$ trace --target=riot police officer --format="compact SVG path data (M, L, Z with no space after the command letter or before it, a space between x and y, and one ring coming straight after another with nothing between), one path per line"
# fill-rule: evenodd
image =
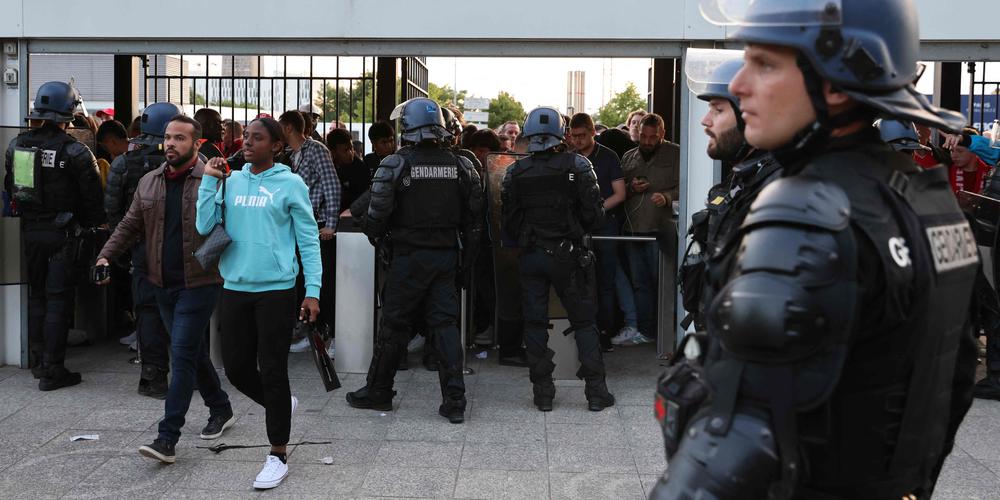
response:
M106 226L106 216L101 203L101 186L96 160L91 150L64 131L82 100L76 89L67 83L54 81L41 85L36 94L33 110L25 120L41 121L41 126L18 135L11 143L5 158L5 189L21 214L23 238L28 271L28 315L29 361L33 375L39 379L39 390L47 391L78 384L82 380L80 374L68 371L64 366L69 322L73 316L73 293L79 270L80 254L80 237L84 229Z
M709 109L701 122L710 138L707 155L715 160L720 160L729 174L709 191L705 209L692 215L692 223L689 230L692 241L680 270L683 303L689 314L681 324L685 329L693 321L698 331L705 330L704 307L710 302L713 291L705 285L708 259L733 237L746 216L751 204L766 185L780 176L780 167L771 155L748 144L744 136L745 124L742 118L738 99L728 91L729 83L743 65L743 52L737 50L689 49L685 63L689 87L699 100L709 102Z
M955 200L943 169L924 170L882 142L872 123L877 116L904 119L951 131L962 130L963 116L932 107L913 87L919 48L916 10L911 0L845 0L804 5L782 0L727 0L726 9L703 2L703 13L715 22L739 24L732 37L746 43L745 64L729 86L740 100L748 143L772 152L785 172L760 193L740 227L739 240L711 259L710 268L726 269L707 313L708 349L687 338L685 360L670 367L659 382L657 410L662 419L670 466L653 491L652 498L929 498L956 431L971 402L977 351L969 320L973 286L979 260L973 235Z
M376 246L385 246L390 259L382 310L382 319L365 387L345 395L351 407L387 411L392 410L393 379L410 338L411 322L416 312L421 310L441 361L438 371L442 397L439 413L453 423L463 423L466 404L463 374L463 348L458 327L459 311L456 277L467 275L477 253L482 231L482 189L479 176L471 162L449 150L452 135L446 130L440 106L430 99L416 98L404 102L393 111L391 119L400 119L402 139L410 143L382 161L374 177L369 207L361 227Z
M586 382L585 393L590 411L599 411L614 405L614 398L607 389L604 366L595 322L596 300L594 256L584 243L585 236L602 223L604 212L596 175L590 162L583 156L565 151L563 118L554 108L540 107L529 112L522 133L528 139L530 156L518 160L507 169L501 188L503 231L515 239L521 248L520 267L525 327L524 333L530 381L533 385L533 402L540 411L552 411L555 392L552 376L554 351L548 348L548 306L550 286L554 288L568 314L572 332L575 336L581 366L576 375Z
M162 147L166 126L173 117L184 112L177 105L165 102L149 104L143 112L140 122L141 135L129 141L139 147L120 156L113 161L109 172L107 188L104 197L104 205L113 229L121 220L131 204L140 179L147 173L157 168L166 161ZM131 249L132 289L136 331L142 365L137 393L162 400L166 397L167 385L169 340L155 299L154 286L147 280L145 243L141 241Z

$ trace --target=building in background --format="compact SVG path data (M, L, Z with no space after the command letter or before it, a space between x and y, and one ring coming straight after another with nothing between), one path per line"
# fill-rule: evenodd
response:
M572 115L577 112L583 112L585 109L585 71L569 71L567 75L567 90L566 115Z

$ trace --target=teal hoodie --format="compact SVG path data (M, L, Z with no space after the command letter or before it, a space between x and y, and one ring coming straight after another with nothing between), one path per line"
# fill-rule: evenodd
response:
M253 174L249 162L239 171L234 171L226 180L226 212L225 229L233 241L220 256L219 269L225 281L224 288L235 291L256 292L292 289L299 271L296 256L296 244L299 249L304 269L306 296L319 299L322 271L318 227L315 220L306 184L284 164L277 163L271 168L258 175ZM221 218L222 191L217 178L206 175L200 185L197 206L196 228L201 235L208 235Z

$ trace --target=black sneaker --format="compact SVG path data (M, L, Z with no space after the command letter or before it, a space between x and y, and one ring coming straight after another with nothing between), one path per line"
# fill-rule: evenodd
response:
M392 411L392 401L391 397L386 401L377 401L370 399L367 387L364 387L356 391L347 393L346 400L351 407L359 409L369 409L379 411ZM396 391L392 391L392 396L396 396Z
M39 381L39 389L42 391L50 391L79 384L82 380L81 374L68 371L61 365L59 366L49 367L45 372L43 377Z
M140 455L158 460L163 463L171 464L175 462L175 445L164 440L157 438L149 445L144 445L139 448Z
M226 412L215 415L211 415L207 424L203 429L199 437L205 440L210 440L220 438L225 430L235 424L236 418L230 407Z
M439 415L448 419L451 424L460 424L464 422L464 413L466 406L466 402L463 398L462 400L445 400L439 407Z

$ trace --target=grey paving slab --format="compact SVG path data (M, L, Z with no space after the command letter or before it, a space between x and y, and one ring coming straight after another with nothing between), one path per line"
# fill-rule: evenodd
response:
M547 440L548 444L600 447L624 447L628 445L621 425L556 424L546 424L547 434Z
M329 444L303 445L295 447L288 456L289 463L320 464L324 458L330 457L335 462L331 465L371 465L384 441L362 440L334 440Z
M408 418L404 418L397 415L387 429L386 439L392 441L426 441L459 442L464 441L469 425L453 424L436 414L436 407L433 416L420 416Z
M652 490L655 485L661 476L659 475L640 474L640 481L643 488L645 497L648 497Z
M546 424L564 424L568 423L575 424L604 425L620 425L621 419L617 410L613 407L597 412L588 411L586 404L586 400L581 391L579 395L574 394L570 395L556 393L559 399L554 403L553 411L545 413Z
M385 467L421 467L440 468L453 467L461 461L463 443L400 441L387 441L380 448L374 462L374 466Z
M202 490L189 488L171 487L159 497L163 500L202 500L210 498L214 500L240 500L250 498L258 498L260 494L255 491L238 492L232 491L210 490Z
M540 422L496 421L484 419L477 419L466 424L465 438L467 442L474 443L528 443L545 442L545 425Z
M63 453L72 454L117 456L134 452L139 444L134 444L138 437L144 433L133 431L102 430L96 429L76 429L62 432L37 450L41 454L58 454ZM71 441L72 437L80 435L97 435L99 440L91 440Z
M191 460L189 474L181 481L185 487L200 490L225 491L245 493L255 493L252 487L254 479L264 463L264 456L256 462L221 461L199 460Z
M544 423L545 419L544 413L537 410L533 405L531 399L526 399L522 401L512 402L481 400L476 400L476 403L472 409L472 418L477 420L500 421L533 422L539 422Z
M378 413L367 411L363 413L364 417L340 417L331 419L327 422L312 428L306 429L304 437L308 439L319 438L381 440L385 438L388 427L392 420L391 413L383 417L371 417L366 415L378 415Z
M967 416L964 421L956 436L956 444L974 458L979 459L996 459L1000 448L1000 419L987 416L976 415L978 416Z
M190 472L191 462L182 462L168 465L152 461L136 454L132 455L112 457L95 470L67 493L63 498L70 499L113 498L134 498L148 495L153 496L163 492L183 479Z
M373 467L368 470L358 494L363 495L401 497L428 498L449 497L453 494L456 482L458 470L453 468L412 468L390 467Z
M545 471L547 467L546 449L543 443L522 444L500 443L466 443L462 454L461 469L512 470Z
M42 406L33 404L21 408L18 412L7 417L3 423L3 431L5 438L19 442L41 446L88 414L88 410L78 408L70 406Z
M565 445L548 446L548 460L550 472L591 472L636 474L636 463L629 448L597 447Z
M134 431L145 431L157 424L162 418L164 414L163 410L144 410L111 408L109 409L100 409L88 414L70 427L76 429L111 430Z
M61 453L45 454L27 453L15 464L5 469L0 475L0 492L13 498L57 498L68 492L102 464L109 460L108 456L79 453Z
M641 500L646 498L638 476L634 474L572 473L558 473L552 472L550 476L550 498L554 500L571 499L575 500L588 499L630 499Z
M455 488L454 497L461 499L515 499L534 500L548 497L549 476L544 472L463 469L459 471L457 484Z

